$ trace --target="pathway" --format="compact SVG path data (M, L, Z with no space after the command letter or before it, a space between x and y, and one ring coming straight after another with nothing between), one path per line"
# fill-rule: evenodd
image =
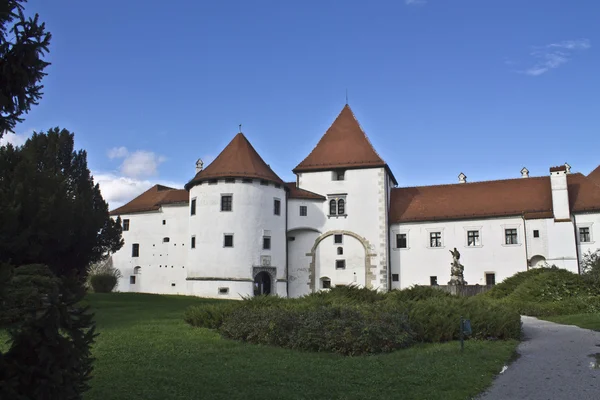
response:
M490 389L477 399L484 400L510 400L514 399L541 400L559 400L564 399L573 400L600 399L600 360L589 356L600 352L600 333L578 327L564 325L522 316L524 340L518 347L519 358L507 367L509 368L496 378Z

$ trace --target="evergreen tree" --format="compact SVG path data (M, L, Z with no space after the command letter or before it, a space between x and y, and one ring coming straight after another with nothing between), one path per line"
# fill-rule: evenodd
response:
M46 264L57 277L75 277L81 282L85 281L87 267L98 261L109 252L115 252L123 246L120 220L114 221L109 217L107 204L103 199L98 185L94 183L87 165L86 151L74 151L74 135L64 129L54 128L45 133L36 133L21 147L7 146L0 148L0 261L14 265Z
M43 87L40 83L45 74L44 70L50 64L43 59L44 55L48 53L51 34L45 30L45 24L39 22L38 14L31 18L25 18L23 4L28 0L0 0L0 138L7 131L12 131L17 123L22 121L21 116L29 111L32 105L36 105L41 97Z

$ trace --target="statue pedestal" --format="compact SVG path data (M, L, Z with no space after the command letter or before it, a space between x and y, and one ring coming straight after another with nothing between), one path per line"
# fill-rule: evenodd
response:
M464 279L464 277L462 277L452 276L450 282L449 280L448 285L452 285L456 286L463 285L467 285L467 283Z

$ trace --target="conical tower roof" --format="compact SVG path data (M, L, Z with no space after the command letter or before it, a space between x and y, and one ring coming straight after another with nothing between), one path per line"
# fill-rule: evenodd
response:
M269 181L283 185L284 183L272 170L259 155L244 135L240 132L232 140L217 157L217 158L204 169L196 174L194 178L184 186L188 190L195 185L201 182L213 179L234 178L255 178Z
M348 104L346 104L338 116L309 155L293 170L294 173L327 170L341 168L371 168L384 167L389 169L384 161L378 154L363 131Z

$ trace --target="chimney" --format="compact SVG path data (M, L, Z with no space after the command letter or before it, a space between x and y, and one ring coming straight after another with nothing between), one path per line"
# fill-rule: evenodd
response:
M521 177L524 178L529 178L529 170L525 167L523 167L520 172L521 173Z
M564 165L566 169L566 173L569 174L571 173L571 166L567 163L564 164Z
M196 162L196 174L203 170L203 161L200 159L199 158Z
M463 173L461 172L458 177L459 179L459 183L466 183L467 181L467 176Z
M567 183L567 167L563 165L564 166L550 167L552 200L553 210L555 220L566 220L570 219L569 199Z

